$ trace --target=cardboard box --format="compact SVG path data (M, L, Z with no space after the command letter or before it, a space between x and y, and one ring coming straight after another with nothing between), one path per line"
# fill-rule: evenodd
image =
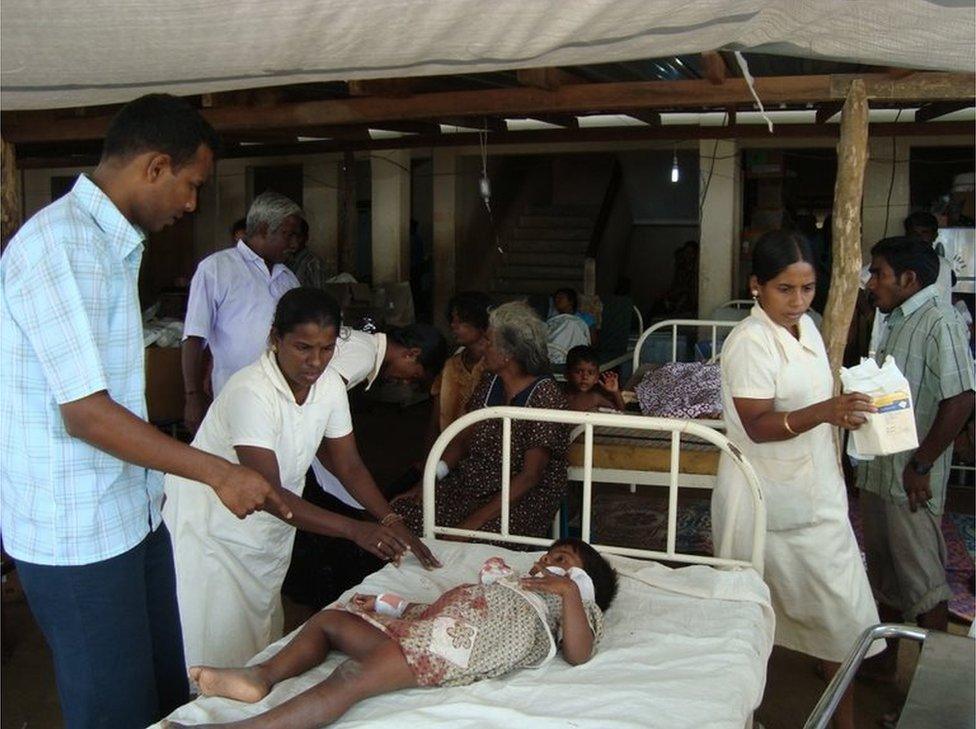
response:
M182 420L184 408L184 392L181 359L181 349L177 347L160 347L153 345L145 348L146 386L146 397L149 421L155 423L165 423Z

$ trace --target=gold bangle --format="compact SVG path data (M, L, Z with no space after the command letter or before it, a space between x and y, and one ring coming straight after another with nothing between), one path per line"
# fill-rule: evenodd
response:
M391 511L382 518L380 522L381 526L388 527L394 523L403 521L403 517L398 513L394 511Z
M788 419L790 412L785 412L783 419L783 424L787 432L794 436L800 435L791 428Z

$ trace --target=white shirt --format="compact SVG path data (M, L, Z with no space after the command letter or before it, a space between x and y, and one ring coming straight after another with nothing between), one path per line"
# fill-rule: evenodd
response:
M264 260L240 240L235 246L215 253L201 261L192 279L183 337L197 336L205 339L212 352L214 364L212 377L213 395L218 395L231 375L257 360L266 347L277 302L284 293L299 286L298 278L283 264L276 264L270 273Z
M194 446L237 463L235 446L253 446L275 451L282 486L301 495L306 473L323 438L338 438L351 433L353 429L345 387L336 372L327 369L310 390L304 404L298 405L271 352L267 350L258 360L233 375L208 411L193 442Z
M185 653L188 664L240 665L282 634L283 616L279 594L290 560L296 528L267 512L255 512L242 521L220 503L211 487L170 474L166 477L163 516L172 535ZM239 464L235 446L254 446L275 452L282 487L300 496L307 470L323 438L339 438L353 431L344 383L336 373L327 370L311 388L305 402L298 405L270 351L232 376L210 407L192 445Z
M734 398L772 400L776 413L788 413L832 397L833 380L824 343L811 318L804 316L799 321L799 338L774 323L757 304L726 338L721 357L723 407L728 437L748 459L759 477L767 514L765 577L776 616L776 644L829 661L841 661L864 629L876 623L879 618L849 519L845 486L830 424L821 424L793 438L758 444L747 435L734 403ZM712 499L712 523L717 556L744 556L750 552L754 520L744 475L726 454L722 454Z
M367 381L366 390L370 388L378 376L385 356L387 345L387 336L382 333L371 334L366 332L345 328L337 339L334 353L328 367L342 377L346 382L346 389L351 390L363 381ZM348 506L359 509L363 509L362 505L352 496L335 476L316 458L312 463L312 468L319 486L327 493L337 498Z
M361 382L366 381L368 391L378 376L385 357L387 346L387 337L384 333L371 334L356 330L344 329L336 341L335 351L328 367L334 370L346 381L346 389L351 390Z

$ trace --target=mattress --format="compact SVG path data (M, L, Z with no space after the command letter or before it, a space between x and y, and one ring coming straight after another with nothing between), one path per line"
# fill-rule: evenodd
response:
M605 637L588 663L573 668L558 657L541 669L517 671L502 677L459 688L417 688L376 697L356 705L334 726L361 729L383 725L404 729L442 727L454 729L574 727L588 729L635 729L639 727L743 727L761 701L774 626L768 591L759 575L751 569L719 570L699 565L673 569L651 562L611 557L620 574L620 593L606 614ZM474 580L484 559L498 555L520 570L528 567L539 553L516 552L488 545L434 541L428 543L447 567L426 573L412 557L399 568L388 565L345 594L393 590L413 600L429 602L449 587ZM225 722L259 714L324 680L343 658L338 653L308 673L281 683L261 702L251 705L220 698L199 698L175 711L169 718L189 723ZM281 649L288 636L265 649L251 661L257 663Z

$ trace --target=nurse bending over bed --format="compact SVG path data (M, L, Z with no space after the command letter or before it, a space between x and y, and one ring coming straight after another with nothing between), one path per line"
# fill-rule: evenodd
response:
M334 349L341 316L337 303L323 291L302 287L287 292L278 302L270 337L271 346L258 360L233 375L208 411L193 442L194 446L254 469L277 487L294 516L286 520L276 511L258 512L243 522L233 517L204 485L171 475L166 476L163 516L173 538L178 597L187 665L202 663L220 666L241 664L282 635L283 621L280 591L289 564L296 528L346 538L384 560L397 560L410 549L426 567L438 566L435 557L390 508L380 523L354 520L317 507L300 498L306 472L317 451L328 455L343 483L362 500L383 499L357 453L344 383L337 373L326 369Z
M756 302L748 318L736 325L724 343L721 360L722 393L728 438L739 446L760 476L767 512L765 571L776 619L775 644L821 659L826 674L833 675L863 630L880 621L848 514L847 497L832 426L854 430L865 422L865 413L875 411L870 398L857 392L833 397L834 382L823 340L807 312L817 287L813 258L808 242L797 232L773 231L762 236L755 246L750 287ZM752 528L751 504L746 504L748 489L741 470L723 453L712 501L712 520L719 557L750 555ZM853 729L853 700L849 689L835 715L834 726ZM738 524L734 534L726 525Z
M499 676L517 668L538 668L553 658L558 644L566 661L575 666L588 661L602 634L603 614L617 592L617 575L611 566L592 546L575 538L556 541L526 575L518 575L499 558L488 559L474 584L462 584L444 593L431 605L408 603L397 595L357 595L347 604L319 612L278 654L253 667L226 669L196 666L189 671L202 693L250 702L261 701L278 682L298 675L322 663L333 648L349 656L327 679L264 714L222 726L296 729L317 727L335 721L356 703L372 696L410 687L457 686ZM184 726L167 722L168 727Z

